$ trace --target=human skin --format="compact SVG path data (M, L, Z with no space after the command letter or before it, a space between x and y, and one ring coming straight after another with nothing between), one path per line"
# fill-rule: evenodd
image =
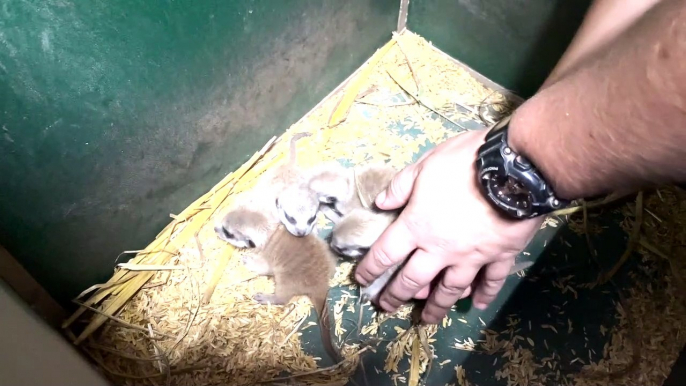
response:
M686 1L669 0L653 6L643 4L643 10L623 13L628 21L603 28L602 17L589 13L592 23L586 30L586 39L594 36L593 31L614 31L615 37L577 42L573 52L564 59L538 93L515 111L510 122L509 143L512 148L532 161L561 198L572 199L619 191L630 191L659 184L686 181L686 13ZM402 213L371 248L356 270L356 279L365 286L388 268L410 257L407 263L379 297L379 305L390 313L412 298L428 298L421 317L425 323L438 323L457 300L472 292L474 307L483 309L495 298L503 284L516 255L529 243L542 219L512 220L499 213L479 190L474 163L479 146L483 143L485 132L469 132L446 141L400 172L375 202L382 210L406 206ZM618 0L605 0L594 5L596 12L617 16Z

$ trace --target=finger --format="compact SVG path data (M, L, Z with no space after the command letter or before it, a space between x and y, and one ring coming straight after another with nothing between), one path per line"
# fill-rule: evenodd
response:
M366 286L389 268L405 260L407 256L413 252L417 245L414 235L410 230L405 219L408 216L403 214L387 228L372 246L369 251L358 265L356 269L356 280L362 285Z
M436 147L434 147L426 151L422 155L418 160L413 163L417 164L420 163L429 156L435 151Z
M476 286L473 297L473 304L476 309L485 309L489 303L493 301L503 286L512 266L512 260L508 259L503 261L498 261L487 265L484 270L483 277Z
M422 319L425 323L432 324L438 323L447 313L450 308L460 299L462 295L470 286L477 274L479 269L471 266L451 266L445 272L439 284L429 297L422 313Z
M428 298L430 291L430 286L426 286L420 290L415 296L414 298L417 299L424 299Z
M432 281L445 267L444 259L432 255L422 250L417 250L389 284L379 298L379 306L389 312L393 312L399 307L414 297L419 291L428 286Z
M413 189L416 178L421 168L419 163L415 163L407 166L396 174L390 182L388 187L377 196L375 202L380 209L389 210L400 208L407 203Z
M473 291L474 285L472 284L464 291L460 297L460 299L463 299L469 297Z

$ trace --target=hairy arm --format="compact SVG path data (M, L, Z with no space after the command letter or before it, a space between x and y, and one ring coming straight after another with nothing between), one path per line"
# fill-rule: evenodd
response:
M544 88L554 83L580 63L592 53L611 42L637 20L660 0L595 0L588 10L583 22L569 46L542 86Z
M574 46L560 64L546 87L516 110L510 122L509 144L535 163L560 197L571 199L616 191L623 192L654 184L686 180L686 0L664 0L639 17L640 11L624 21L601 19L613 14L606 11L621 6L619 0L598 0L583 33ZM379 306L391 312L413 297L428 298L421 317L426 323L438 323L457 300L472 293L474 306L483 309L494 299L503 285L516 256L529 242L540 226L541 218L514 221L498 213L479 190L474 162L478 148L483 142L484 132L474 131L451 138L428 152L416 163L409 165L394 177L387 190L378 196L375 203L384 210L406 207L399 217L380 237L356 269L356 278L363 285L370 283L390 267L409 258L378 299ZM594 36L604 30L611 36ZM626 6L636 6L635 2L652 0L634 0Z
M550 182L560 197L569 199L592 196L619 190L628 190L656 184L686 181L686 1L671 0L658 3L603 49L593 53L575 70L541 91L525 103L513 115L510 127L509 142L516 151L532 160Z

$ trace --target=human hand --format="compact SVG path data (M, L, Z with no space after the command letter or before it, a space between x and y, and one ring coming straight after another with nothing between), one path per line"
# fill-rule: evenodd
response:
M485 132L476 131L465 133L448 140L425 154L415 163L408 166L396 175L386 190L376 198L378 208L389 210L407 205L396 221L387 228L357 267L356 280L366 286L390 267L403 261L411 254L409 260L378 298L379 305L389 313L413 298L428 298L421 319L427 323L438 323L458 300L473 291L473 303L476 308L485 309L501 289L518 253L524 249L540 226L542 219L515 220L501 215L484 197L479 189L475 164L478 148L484 142ZM434 288L429 288L434 279L438 279Z

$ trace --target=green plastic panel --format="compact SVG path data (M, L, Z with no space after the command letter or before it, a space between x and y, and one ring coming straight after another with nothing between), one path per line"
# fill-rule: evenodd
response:
M566 1L558 0L411 0L409 6L408 29L419 34L447 53L471 67L493 81L525 97L532 95L545 79L561 56L576 32L591 1L587 0Z
M389 39L397 21L398 0L359 0L352 2L333 0L265 1L186 0L142 1L5 0L0 5L0 241L55 298L65 304L81 290L110 276L116 256L123 250L143 248L169 220L169 213L178 212L245 160L275 134L281 133L337 86Z

